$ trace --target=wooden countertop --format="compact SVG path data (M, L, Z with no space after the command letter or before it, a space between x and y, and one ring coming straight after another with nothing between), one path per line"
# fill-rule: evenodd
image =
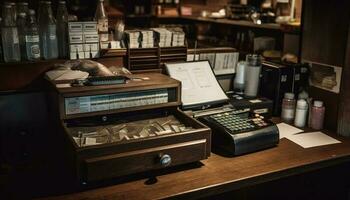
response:
M330 135L342 141L343 143L305 149L292 142L287 139L282 139L277 147L237 157L227 157L212 153L209 159L203 161L201 166L186 168L188 167L174 167L182 170L175 170L171 173L165 173L156 177L158 182L151 184L147 184L147 179L141 178L126 182L72 194L47 198L42 199L58 200L63 199L74 200L107 199L126 199L130 200L135 199L162 199L166 198L177 199L195 199L221 193L248 186L266 182L331 166L350 161L350 139L346 139L338 136Z

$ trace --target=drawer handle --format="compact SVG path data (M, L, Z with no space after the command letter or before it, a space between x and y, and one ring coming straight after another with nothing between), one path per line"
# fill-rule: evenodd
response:
M160 156L160 164L164 167L166 167L170 165L171 163L171 156L167 154L164 154Z

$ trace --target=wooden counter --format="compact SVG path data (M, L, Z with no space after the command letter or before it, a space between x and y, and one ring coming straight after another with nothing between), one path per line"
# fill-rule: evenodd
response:
M58 200L63 199L74 200L107 199L126 199L130 200L135 199L161 199L165 198L178 199L196 199L210 196L258 184L276 180L308 172L312 172L323 168L335 166L350 161L350 139L346 139L334 136L343 143L305 149L286 139L282 139L277 147L246 155L237 157L227 157L212 153L210 158L202 162L203 165L195 167L184 167L179 170L174 169L172 173L165 173L156 177L157 181L153 184L147 184L147 179L139 179L89 190L77 193L47 198L42 199Z

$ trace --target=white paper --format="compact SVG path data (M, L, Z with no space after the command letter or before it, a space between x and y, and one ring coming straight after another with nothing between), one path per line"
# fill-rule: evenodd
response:
M308 148L313 147L327 145L332 144L341 143L341 142L321 132L309 132L311 133L306 133L293 135L288 137L288 139L304 148Z
M198 104L203 104L212 102L223 101L228 100L228 98L220 86L210 66L208 61L200 61L196 62L176 63L166 64L166 67L170 76L182 82L182 102L184 106L192 106Z
M291 136L295 134L303 132L304 131L300 129L293 126L289 125L285 123L280 123L278 124L277 125L277 126L279 130L280 139L284 138L285 137Z

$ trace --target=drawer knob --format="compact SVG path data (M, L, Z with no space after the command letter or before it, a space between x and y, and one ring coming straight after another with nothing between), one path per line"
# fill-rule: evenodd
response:
M162 154L164 155L161 155L160 160L160 164L165 167L170 165L171 163L171 159L170 155L166 154Z

